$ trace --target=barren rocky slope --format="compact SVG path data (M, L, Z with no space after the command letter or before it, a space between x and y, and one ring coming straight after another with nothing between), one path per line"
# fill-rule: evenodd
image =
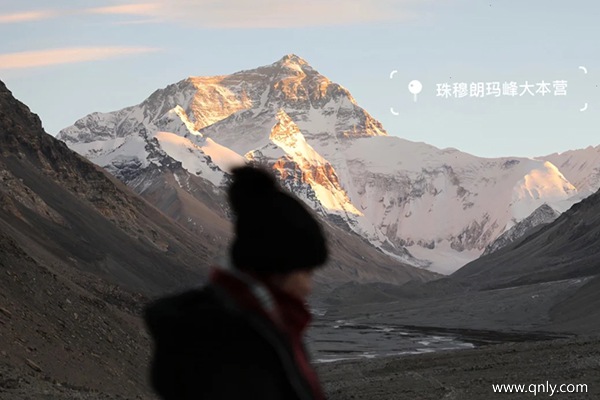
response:
M149 393L145 380L149 343L137 315L146 298L202 283L211 257L218 251L220 238L225 233L216 230L195 236L159 212L105 172L71 151L63 144L44 132L39 120L0 83L0 349L0 390L10 398L31 398L17 393L27 381L48 383L49 387L68 388L83 388L132 398Z

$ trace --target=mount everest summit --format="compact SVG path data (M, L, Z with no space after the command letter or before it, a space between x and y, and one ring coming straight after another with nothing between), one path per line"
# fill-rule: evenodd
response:
M228 75L208 77L191 77L154 92L140 104L110 113L92 113L64 129L58 135L70 148L112 173L162 210L195 231L212 222L198 219L198 208L207 208L222 216L228 216L222 192L232 167L250 161L259 163L272 169L284 185L332 224L358 235L382 251L406 263L448 274L478 256L497 238L544 204L561 213L600 187L600 147L537 158L481 158L452 149L439 149L423 143L415 143L388 134L382 125L358 105L347 89L325 77L296 55L288 55L273 64Z

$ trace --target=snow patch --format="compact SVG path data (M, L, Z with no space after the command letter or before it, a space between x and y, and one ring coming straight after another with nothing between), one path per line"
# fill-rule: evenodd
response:
M220 186L222 182L224 175L222 170L212 164L202 149L194 144L188 139L169 132L157 132L154 137L159 142L160 146L168 155L182 164L183 168L193 175L200 176L208 180L215 186Z
M230 149L215 142L214 140L207 138L204 145L200 146L201 150L207 155L211 157L212 161L221 169L229 173L235 167L244 165L246 163L246 159L242 156Z

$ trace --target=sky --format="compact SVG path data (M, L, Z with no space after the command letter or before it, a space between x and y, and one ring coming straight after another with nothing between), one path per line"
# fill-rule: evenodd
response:
M382 123L389 134L443 148L451 147L482 157L518 156L531 157L600 145L600 52L598 47L600 4L597 0L319 0L290 1L286 0L223 1L207 0L24 0L18 1L0 0L0 78L17 97L41 117L46 131L53 134L93 111L109 112L142 102L155 90L191 76L221 75L270 64L293 52L325 76L347 88L361 106ZM412 80L419 80L423 89L415 96L407 87Z

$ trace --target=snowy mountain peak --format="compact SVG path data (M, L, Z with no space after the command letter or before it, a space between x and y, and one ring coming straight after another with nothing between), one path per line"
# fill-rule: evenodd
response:
M71 148L110 171L133 187L142 188L163 176L177 176L180 182L196 182L196 187L183 183L177 189L199 188L205 180L213 185L204 194L209 197L228 181L227 171L248 161L258 162L272 169L285 185L315 210L336 224L352 231L387 253L396 255L416 265L427 265L439 272L450 272L479 256L492 241L545 203L562 212L574 203L574 196L584 188L597 188L600 184L600 151L594 148L536 159L516 158L484 159L450 148L441 150L429 145L388 136L381 123L360 107L347 89L322 75L297 55L289 54L274 63L228 75L189 78L156 91L139 105L110 113L93 113L79 120L58 134Z
M581 194L582 198L596 192L600 186L600 145L595 147L589 146L584 149L572 150L560 153L556 153L541 157L535 159L548 161L556 165L561 172L577 189Z
M284 68L288 69L292 71L297 71L306 72L303 70L314 71L314 69L309 65L307 61L300 57L294 54L288 54L283 57L272 65L277 67Z
M306 60L305 60L301 57L295 54L291 53L284 56L278 61L277 60L276 64L284 65L289 64L294 64L304 66L304 65L308 66L309 65Z
M557 204L568 199L577 194L577 190L563 175L556 166L547 161L531 161L527 172L523 177L515 186L513 192L513 215L518 221L530 215L532 211L532 207L536 208L547 202Z

